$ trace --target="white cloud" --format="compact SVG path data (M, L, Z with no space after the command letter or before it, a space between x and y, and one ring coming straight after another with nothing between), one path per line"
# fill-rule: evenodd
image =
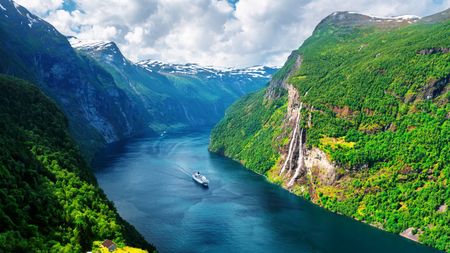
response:
M146 32L142 27L136 27L133 29L134 30L129 32L125 35L125 39L131 44L138 44L142 42L143 41L143 37Z
M63 0L20 0L18 1L14 1L28 8L32 11L37 15L45 16L46 15L50 12L58 9L62 7L63 5Z
M138 60L151 58L172 62L196 62L204 65L241 66L260 64L281 65L292 50L297 48L310 34L320 20L334 11L346 10L381 16L412 14L421 16L430 14L450 7L450 0L415 0L411 1L397 0L349 0L345 1L331 0L240 0L233 9L225 0L82 0L76 0L76 10L72 11L62 10L63 0L18 0L18 2L44 18L55 26L61 32L68 35L74 35L84 40L111 40L116 42L126 56L133 60Z

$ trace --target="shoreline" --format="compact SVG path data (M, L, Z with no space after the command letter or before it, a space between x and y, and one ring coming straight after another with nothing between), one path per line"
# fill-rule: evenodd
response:
M416 243L422 246L428 247L439 251L440 250L420 242L418 238L420 234L420 230L417 234L412 234L413 228L408 228L400 233L395 233L388 231L383 228L381 224L376 224L368 223L365 221L356 219L356 218L328 209L318 203L312 201L308 199L301 195L297 194L290 189L286 188L286 186L270 179L270 178L267 174L272 170L270 169L264 174L259 173L245 166L241 161L227 156L220 152L215 152L210 150L208 145L208 152L234 161L238 163L246 169L260 176L264 177L265 181L273 185L275 185L295 196L300 198L322 209L335 214L352 219L353 220L367 225L374 228L390 234L396 235L403 239L406 239L411 242Z

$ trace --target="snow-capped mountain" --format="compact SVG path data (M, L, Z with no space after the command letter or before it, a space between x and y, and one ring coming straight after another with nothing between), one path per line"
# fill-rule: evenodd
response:
M136 116L137 106L133 99L125 94L114 82L113 78L97 64L93 64L82 57L73 49L65 36L57 31L53 26L13 1L7 0L0 0L0 73L15 76L32 82L40 88L62 108L68 117L73 135L83 150L89 151L106 143L116 141L130 135L146 126L143 115Z
M211 67L205 67L194 63L178 64L166 63L161 61L153 60L146 60L136 63L139 65L152 72L156 71L162 73L185 75L201 75L207 78L221 78L227 75L234 76L244 75L247 78L270 78L273 73L278 69L276 68L264 66L255 66L244 68L233 68L229 67L225 68Z
M242 68L201 66L197 64L193 63L177 64L164 62L156 60L146 60L135 63L133 63L125 58L116 44L110 41L82 41L75 37L68 37L69 41L74 48L96 58L102 58L102 60L109 62L116 61L116 65L119 63L125 65L130 64L134 64L145 69L146 70L153 73L168 74L190 76L195 76L208 79L225 79L229 78L236 79L269 79L278 69L274 67L260 66L255 66Z
M125 66L128 64L133 64L125 58L118 47L115 42L109 41L82 41L77 38L72 36L67 36L68 39L72 47L77 50L96 58L101 58L105 61L110 62L116 61Z
M145 109L140 113L148 116L149 125L167 126L179 124L191 127L205 126L215 124L222 116L227 107L239 97L262 88L268 83L272 74L278 69L261 66L257 66L246 68L225 68L205 67L195 64L172 64L159 61L145 61L134 63L127 59L121 52L119 48L114 42L92 41L81 41L74 37L67 37L74 49L82 56L91 59L108 72L114 79L115 83L125 91L134 101L140 105L140 109Z

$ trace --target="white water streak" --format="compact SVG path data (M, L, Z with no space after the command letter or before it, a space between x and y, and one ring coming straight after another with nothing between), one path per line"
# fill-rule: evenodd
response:
M297 117L296 119L295 126L292 138L290 143L288 155L282 168L279 174L279 175L283 174L286 168L287 163L291 160L292 152L296 138L296 133L297 131L299 118L300 114L300 109L297 113Z
M292 186L299 175L301 170L303 167L304 158L303 155L303 139L302 141L303 135L303 129L300 130L299 149L299 155L297 165L297 167L293 176L289 182L287 187L291 187Z

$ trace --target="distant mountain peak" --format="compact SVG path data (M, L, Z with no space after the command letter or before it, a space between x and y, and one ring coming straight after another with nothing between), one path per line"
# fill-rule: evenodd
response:
M374 16L362 14L354 12L346 11L339 11L331 14L321 21L315 29L318 30L325 28L329 26L345 28L361 27L366 26L375 26L384 28L388 28L397 27L410 24L419 21L421 17L413 15L391 16L386 17L378 16Z
M35 15L30 12L24 7L11 0L0 0L0 20L6 24L7 24L8 29L14 29L12 30L21 29L20 27L26 28L23 30L29 32L29 30L36 31L43 31L52 33L60 35L58 31L55 28L39 17Z
M243 68L225 67L202 66L195 63L188 63L180 64L168 63L157 60L142 60L136 64L146 69L151 72L157 72L169 74L190 75L206 75L211 78L216 77L221 77L225 75L246 75L251 78L269 78L278 68L259 65Z
M450 8L447 9L443 11L429 16L423 17L420 21L424 23L433 23L440 22L448 20L450 20Z
M114 61L120 62L123 66L127 66L130 62L124 56L115 42L109 41L88 40L86 41L81 40L76 37L72 36L67 36L67 38L73 48L79 51L89 55L95 58L103 58L104 60L109 62Z
M120 51L115 43L111 41L88 40L84 41L79 39L73 36L69 36L67 37L72 47L78 49L94 49L99 51L107 49L111 50L116 50Z
M90 56L110 63L115 62L117 66L121 65L126 66L132 64L144 69L149 72L171 75L200 76L209 79L237 78L243 79L270 78L279 68L259 65L244 68L224 67L202 66L196 63L169 63L154 59L140 61L136 63L133 63L126 59L121 52L116 43L109 41L83 41L73 36L67 36L67 38L74 49Z
M389 16L382 16L368 15L355 12L347 11L339 11L331 14L326 18L334 18L338 20L347 19L369 19L373 21L381 20L386 21L399 21L403 20L416 21L416 20L421 19L421 17L414 15Z
M246 78L270 78L279 68L259 65L241 68L231 67L203 66L196 63L170 63L158 60L150 59L133 63L150 72L155 72L165 74L188 75L200 75L205 76L208 78L222 78L225 76L234 76L236 77L240 75ZM109 62L114 61L118 61L126 65L131 62L125 58L116 44L111 41L107 41L89 40L85 41L73 36L67 36L67 38L73 48L79 51L94 57L95 58L102 58Z

